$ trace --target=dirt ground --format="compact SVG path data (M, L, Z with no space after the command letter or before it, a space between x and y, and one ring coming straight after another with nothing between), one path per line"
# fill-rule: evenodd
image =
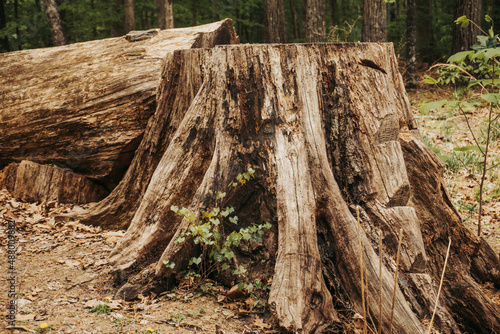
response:
M105 231L75 223L55 224L53 216L65 212L83 210L78 206L49 204L55 208L16 201L4 190L0 190L0 256L2 263L0 271L0 333L100 333L225 333L277 333L273 328L268 312L258 309L252 309L255 299L249 296L231 302L225 295L225 290L202 295L189 287L133 302L113 300L113 280L106 257L125 231ZM17 328L11 331L7 328L9 319L8 304L8 268L6 264L7 234L7 225L3 218L18 218L16 236L20 240L15 262L18 284L18 301ZM94 307L100 308L99 304L108 306L112 312L100 314L90 312Z
M445 180L448 192L454 204L462 218L465 226L476 234L478 229L478 199L481 168L479 161L483 161L479 152L475 150L460 152L456 148L476 145L474 138L483 146L486 138L486 121L488 117L488 108L473 108L464 110L468 118L469 126L463 115L459 110L447 106L448 102L456 101L457 97L453 96L454 88L440 88L422 83L420 90L409 92L409 97L413 107L414 115L418 123L420 132L425 143L445 160ZM484 187L481 231L481 235L492 247L500 257L500 164L500 123L497 119L493 124L489 149L489 166L493 167L488 171ZM422 109L428 102L445 100L443 107L422 114ZM481 102L479 91L460 96L461 100L469 103ZM474 131L474 137L471 133L469 127Z
M83 207L53 203L41 205L18 202L4 190L0 190L0 327L0 333L194 333L278 333L272 319L266 310L253 308L256 299L249 296L236 300L227 299L225 290L220 289L208 294L202 294L187 287L132 302L113 300L114 287L107 256L125 231L106 231L76 223L56 224L53 217L64 212L83 210ZM473 231L477 231L477 164L470 162L469 153L453 151L454 147L473 145L473 139L468 132L467 124L458 113L442 108L422 114L419 109L425 103L446 98L451 101L450 92L424 89L409 93L422 136L428 145L448 160L445 177L450 195L466 226ZM486 184L483 229L483 236L500 255L500 172L497 168L490 171ZM17 218L16 237L20 240L15 261L19 310L15 329L8 330L8 291L10 284L7 263L7 218ZM470 114L472 128L482 127L487 109ZM492 163L500 162L500 125L499 132L492 145ZM90 311L99 309L107 311L102 314Z

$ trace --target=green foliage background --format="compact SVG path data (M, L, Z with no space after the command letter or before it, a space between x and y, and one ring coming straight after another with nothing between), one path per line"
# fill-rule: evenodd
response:
M242 43L262 43L264 39L263 0L194 0L184 1L174 0L174 18L176 27L185 27L203 24L227 18L231 18ZM123 0L57 0L66 35L69 43L85 41L123 35ZM49 28L41 0L1 0L4 4L5 27L0 27L0 40L8 40L8 49L0 42L0 52L52 46L52 42ZM454 16L454 0L418 0L418 41L417 45L420 61L431 63L438 60L444 61L450 54ZM331 41L354 42L361 40L361 32L363 0L326 0L326 23ZM395 0L387 3L388 15L388 40L394 43L397 55L403 57L406 51L406 0ZM285 7L289 42L304 42L302 28L303 0L285 0ZM154 0L135 0L136 30L157 28L156 4ZM495 5L495 0L483 0L483 12L489 14L495 22L500 22L500 7ZM296 20L293 14L294 7L297 14Z

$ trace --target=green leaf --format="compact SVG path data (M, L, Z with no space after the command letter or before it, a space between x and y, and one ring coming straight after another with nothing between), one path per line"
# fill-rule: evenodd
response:
M243 239L248 240L250 240L252 236L251 235L250 233L242 233L242 235Z
M220 240L220 233L218 232L214 232L214 234L213 234L215 239L218 240Z
M254 176L255 170L251 168L247 168L249 169L247 171L249 175L253 178Z
M226 252L225 252L224 256L229 260L231 260L234 256L234 252L229 250Z
M457 25L461 25L462 28L467 27L470 23L466 16L465 15L456 19L455 22Z
M175 239L175 243L181 243L185 241L185 237L181 236L180 236Z
M210 221L211 223L217 226L220 224L220 220L217 218L211 218Z
M239 266L236 270L233 271L233 274L236 275L243 274L247 272L247 271L243 266Z
M217 197L216 195L216 200L218 200L225 197L226 196L226 192L218 192Z
M192 257L189 262L189 265L192 265L193 263L197 265L199 265L200 264L202 259L200 258L202 257Z
M441 101L430 102L421 106L420 109L420 110L422 114L426 114L431 110L433 110L441 108L446 101L447 100L439 100Z
M270 229L272 226L269 222L267 222L263 225L266 229Z
M229 221L234 224L237 224L238 220L238 216L232 216L234 217L229 217Z
M238 283L238 290L240 291L244 289L246 285L246 284L245 282L242 282Z
M500 56L500 48L488 48L490 49L486 49L484 53L483 58L485 62L488 62L490 58L494 58Z
M235 211L234 207L228 207L226 208L221 211L221 215L224 217L228 217L227 216Z
M473 51L461 51L463 52L459 52L453 55L448 58L447 62L451 64L454 63L462 63L465 59L466 57L474 53Z
M171 208L171 210L175 212L176 213L178 213L179 209L178 206L172 205Z
M485 21L488 22L492 22L492 19L489 15L485 15Z
M452 149L455 151L465 152L468 151L477 151L481 152L481 150L478 146L474 145L470 146L456 147Z
M500 100L500 93L487 93L489 94L485 94L481 95L481 99L482 98L489 103L494 104L492 105L496 106L499 104Z
M223 263L225 264L222 264L221 269L224 271L230 268L230 267L227 263Z
M428 75L424 75L424 82L428 84L438 84L438 81Z
M175 262L171 262L167 260L163 260L164 265L169 268L172 269L175 267Z

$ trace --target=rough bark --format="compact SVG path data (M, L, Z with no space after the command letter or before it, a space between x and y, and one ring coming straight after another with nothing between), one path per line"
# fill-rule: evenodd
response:
M60 16L58 11L57 4L55 0L43 0L44 5L51 32L53 42L54 46L61 46L66 44L66 39L63 30Z
M325 42L326 40L325 15L326 15L325 4L325 0L304 0L303 3L304 20L303 23L304 35L306 42L310 43Z
M287 37L286 20L284 6L284 0L264 0L264 20L265 34L264 39L265 43L287 43Z
M148 33L131 33L127 38L123 37L75 44L67 46L7 53L0 56L0 169L13 161L29 160L42 164L56 164L103 183L109 190L113 189L123 176L142 137L148 121L156 107L156 90L160 80L161 64L166 54L177 49L197 47L211 47L218 44L236 43L237 39L230 20L197 27L164 31L153 30Z
M407 0L407 17L406 22L407 44L406 67L405 75L406 83L407 88L413 89L418 87L417 59L416 48L417 34L416 17L417 15L416 0Z
M9 190L12 196L21 200L31 202L44 202L55 201L61 203L82 203L97 202L105 198L108 193L107 189L103 186L96 183L81 175L75 173L67 169L63 169L53 165L42 165L28 161L23 161L20 163L12 163L5 168L0 177L0 189L5 188Z
M124 0L124 7L125 11L124 20L124 27L125 33L135 30L135 17L134 4L134 0Z
M394 313L394 333L424 333L422 322L432 312L448 237L453 239L453 252L445 282L442 303L438 310L436 324L444 333L459 333L474 329L478 334L500 330L500 309L480 289L479 283L492 282L499 287L499 261L485 242L476 238L462 226L442 184L443 165L419 138L391 44L361 44L228 46L211 49L178 51L168 56L163 69L156 112L150 122L130 168L114 194L134 203L130 228L109 257L119 274L132 275L117 293L121 297L131 298L151 290L158 291L183 276L188 260L200 250L193 242L175 243L177 236L188 230L191 222L176 215L170 209L171 205L183 206L198 214L213 205L213 194L224 190L238 173L252 166L257 178L235 192L229 204L235 207L242 227L257 222L271 221L273 226L263 242L249 249L241 246L235 251L234 265L244 264L253 280L265 272L274 273L269 303L279 322L286 330L307 333L324 333L339 320L331 296L362 314L359 254L363 253L366 262L368 313L378 323L379 279L383 285L383 332L388 331L390 315L398 231L403 228L403 246ZM385 251L382 260L378 256L378 238L382 233ZM355 219L356 206L361 210L361 232ZM163 265L163 260L175 262L173 270ZM142 189L136 197L128 191L138 187ZM118 205L108 212L123 210ZM384 270L379 278L379 262Z
M157 12L159 28L162 29L170 29L174 28L173 5L173 0L156 0Z
M481 33L478 27L472 24L465 28L461 28L460 25L454 24L453 30L452 53L456 53L462 51L469 50L471 46L475 44L477 40L477 36ZM481 0L455 0L455 10L454 14L456 18L466 15L469 20L471 20L480 26L481 24L481 9L482 4Z
M363 5L363 20L361 36L361 40L364 42L387 42L387 3L383 0L364 0Z

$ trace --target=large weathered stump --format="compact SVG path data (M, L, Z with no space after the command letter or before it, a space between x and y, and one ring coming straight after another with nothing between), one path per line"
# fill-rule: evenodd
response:
M174 281L185 269L191 255L199 250L192 242L176 243L176 238L192 224L170 210L172 205L188 207L192 213L200 213L213 205L213 194L224 190L237 174L250 167L255 170L255 179L232 196L230 205L235 206L242 226L267 221L274 222L263 243L250 250L241 248L235 254L234 263L245 264L253 279L268 271L274 274L269 302L281 326L291 331L323 333L338 320L332 296L361 313L362 303L359 258L362 253L366 265L368 313L376 324L380 310L378 300L381 293L384 333L389 327L398 232L403 229L403 243L394 311L394 333L424 333L423 319L431 317L448 238L452 238L453 245L436 324L445 333L500 331L500 308L483 294L479 283L491 282L500 287L499 261L486 243L476 238L462 226L442 183L442 165L420 140L394 56L392 44L350 44L225 46L212 49L178 51L167 57L158 94L158 106L125 177L109 197L82 217L86 223L126 226L130 223L127 233L111 254L111 260L118 270L131 274L151 264L155 265L156 284L149 281L152 272L149 268L131 278L117 293L130 297ZM379 259L378 240L382 234L385 255ZM176 262L174 269L163 266L163 260ZM356 220L356 208L360 211L361 231Z
M190 28L133 32L126 36L49 48L20 51L0 54L0 169L12 162L28 160L42 164L54 164L74 171L99 182L111 189L119 182L128 167L136 149L140 142L148 121L156 108L156 92L160 79L162 61L169 52L180 49L208 47L239 42L230 20Z

